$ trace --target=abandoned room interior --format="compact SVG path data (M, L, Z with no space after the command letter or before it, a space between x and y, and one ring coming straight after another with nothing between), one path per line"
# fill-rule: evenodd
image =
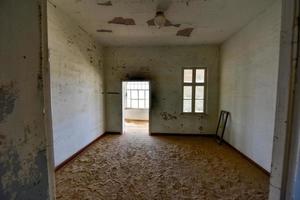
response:
M259 200L300 199L300 114L300 88L296 78L300 75L298 64L299 50L299 0L46 0L0 0L0 12L0 196L0 200L23 199L41 200L52 199L62 200L79 199L103 200L116 199L206 199L210 200L219 199Z

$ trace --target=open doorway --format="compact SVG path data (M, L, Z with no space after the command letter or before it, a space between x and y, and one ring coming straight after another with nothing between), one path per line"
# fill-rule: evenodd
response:
M149 122L150 100L150 81L123 81L122 84L122 133L145 134L149 134Z

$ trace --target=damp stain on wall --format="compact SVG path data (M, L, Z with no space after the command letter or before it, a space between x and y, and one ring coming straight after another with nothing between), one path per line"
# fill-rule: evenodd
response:
M0 175L1 179L0 186L0 199L48 199L48 178L43 176L47 173L47 169L46 165L47 161L46 150L41 150L35 154L31 153L25 162L24 158L22 158L18 152L15 147L10 147L7 153L8 158L7 162L0 163ZM26 175L26 185L23 178L25 177L24 170L25 167L28 172ZM31 163L31 165L24 166L20 163Z
M0 86L0 123L10 114L13 112L15 106L15 102L17 98L17 89L16 91L14 82L12 82L8 84L4 84Z
M161 116L163 120L177 120L177 116L175 115L173 115L167 112L161 112L160 115Z

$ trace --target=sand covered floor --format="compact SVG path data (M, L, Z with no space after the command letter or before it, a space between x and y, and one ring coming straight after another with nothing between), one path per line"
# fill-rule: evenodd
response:
M56 172L56 187L57 199L73 200L77 199L106 200L116 199L135 200L142 200L144 199L155 200L199 199L204 200L225 199L248 200L262 200L267 199L269 177L236 152L226 145L217 145L213 138L194 136L150 136L146 134L125 134L123 135L106 135L74 160Z

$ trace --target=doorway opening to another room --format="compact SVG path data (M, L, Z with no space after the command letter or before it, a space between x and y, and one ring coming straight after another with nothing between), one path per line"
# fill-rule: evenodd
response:
M149 130L150 124L149 126L150 106L150 81L123 81L122 84L122 133L145 134L149 134Z

